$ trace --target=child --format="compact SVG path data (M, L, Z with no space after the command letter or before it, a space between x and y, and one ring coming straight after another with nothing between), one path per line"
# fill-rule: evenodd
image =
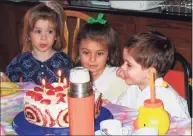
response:
M119 59L120 57L120 48L118 36L116 32L114 31L110 25L105 22L107 21L102 19L103 15L104 14L99 14L98 16L98 20L96 20L92 18L90 18L91 21L83 26L79 32L77 36L76 42L77 48L77 61L76 63L85 67L90 71L91 79L93 83L93 88L102 93L103 98L107 100L103 102L109 102L109 101L113 103L117 101L118 96L125 90L127 86L124 80L116 76L116 70L120 63Z
M43 78L47 80L50 83L58 81L58 77L57 73L60 69L64 75L68 77L70 69L72 68L72 62L70 58L64 53L60 50L64 47L65 43L64 38L64 14L63 9L59 3L53 2L45 2L47 3L42 3L28 10L24 18L23 41L23 45L29 51L21 53L14 58L7 68L5 74L1 76L1 81L8 81L10 80L14 82L18 82L21 76L24 82L34 82L40 85Z
M117 104L129 107L130 108L137 109L142 106L145 100L150 98L150 72L155 72L155 84L156 98L161 99L163 103L165 110L173 116L184 118L190 118L189 114L186 101L169 85L163 80L164 75L169 71L174 61L174 48L167 37L157 32L145 32L147 33L142 33L134 36L130 38L128 42L124 48L123 53L124 63L117 72L117 75L123 78L129 86L126 92L125 92L118 98Z

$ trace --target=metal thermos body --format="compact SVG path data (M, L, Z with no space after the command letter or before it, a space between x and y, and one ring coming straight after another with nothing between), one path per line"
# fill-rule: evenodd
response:
M69 123L70 135L94 135L94 96L90 81L90 78L88 70L82 67L78 67L73 69L70 71L70 89L68 93L68 103L69 119ZM83 74L81 74L81 72L86 72Z

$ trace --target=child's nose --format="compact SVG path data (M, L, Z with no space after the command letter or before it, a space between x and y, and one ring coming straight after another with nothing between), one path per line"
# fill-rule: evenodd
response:
M47 34L46 33L42 33L41 35L41 39L46 39L47 38Z
M91 62L92 61L96 61L96 55L94 54L93 53L90 57Z
M124 71L121 67L116 71L116 75L121 78L124 79Z
M126 64L124 63L119 67L123 70L127 69L126 68Z

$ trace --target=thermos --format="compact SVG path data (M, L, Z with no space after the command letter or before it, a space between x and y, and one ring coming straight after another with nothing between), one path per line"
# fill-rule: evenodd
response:
M90 79L89 71L86 68L82 67L76 67L70 70L70 89L68 93L68 105L69 119L69 123L70 135L94 135L94 95L91 84Z

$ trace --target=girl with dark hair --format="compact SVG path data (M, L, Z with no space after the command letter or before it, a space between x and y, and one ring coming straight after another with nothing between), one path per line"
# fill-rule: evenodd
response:
M91 79L93 83L93 88L99 91L102 95L106 102L110 101L111 103L115 102L120 94L124 91L127 86L125 82L120 78L116 76L116 72L120 63L120 48L118 36L117 34L110 25L106 23L106 20L102 19L103 15L104 14L99 14L96 20L92 18L89 18L89 22L82 27L79 32L76 39L76 46L77 52L76 65L81 65L86 68L90 71Z

